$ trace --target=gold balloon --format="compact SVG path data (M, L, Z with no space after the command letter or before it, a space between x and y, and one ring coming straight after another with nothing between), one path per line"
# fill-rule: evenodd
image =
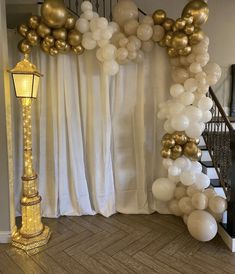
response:
M175 145L175 140L172 138L168 138L170 139L162 139L162 141L161 142L163 147L166 148L173 148Z
M173 133L172 137L173 137L177 145L185 145L187 143L188 139L185 133L184 132L180 132L178 131L174 133Z
M204 34L202 30L198 28L196 28L193 34L189 36L189 44L191 45L195 45L202 41L204 37Z
M173 33L172 32L168 32L165 36L164 38L166 46L168 47L172 47L172 37Z
M43 21L47 24L46 25L52 28L60 28L64 26L66 22L68 15L68 13L64 4L62 0L45 0L41 8L41 13Z
M174 34L173 32L172 41L172 47L176 49L180 49L185 48L188 44L188 39L187 35L186 35L182 32L175 32Z
M172 138L172 134L167 133L161 138L165 140L167 139L171 139Z
M69 15L67 19L64 27L67 29L73 29L75 25L76 21L77 20L73 17Z
M193 21L195 25L200 25L204 24L207 20L209 15L209 9L207 4L202 0L192 0L187 4L183 10L182 14L182 18L183 17L187 15L191 15L193 17Z
M66 41L59 39L61 40L56 40L55 42L55 46L58 50L63 51L64 51L64 50L66 46Z
M184 16L183 18L186 22L187 25L191 25L192 24L194 19L193 20L193 16L189 15Z
M175 147L171 149L171 159L175 160L180 157L182 156L183 152L183 150L181 146L180 145L176 145Z
M66 40L67 38L67 30L64 28L59 29L53 30L52 35L53 35L55 39L60 40L58 39L62 40Z
M170 158L171 156L171 149L169 149L163 148L161 151L161 156L164 158Z
M173 58L178 56L178 53L176 49L174 48L169 48L168 47L167 52L169 56L169 57Z
M45 35L44 42L48 47L52 47L54 45L55 41L54 37L50 35L47 35L46 37Z
M40 39L38 35L35 30L31 30L28 32L26 37L29 42L31 46L35 46L39 43Z
M171 31L175 22L174 20L170 18L166 18L166 19L162 25L166 31Z
M37 29L38 26L40 22L40 17L35 15L33 16L32 16L29 18L28 25L31 29Z
M182 56L188 56L192 51L192 50L191 46L188 46L182 49L178 50L179 55Z
M41 48L45 53L49 53L50 47L46 42L45 39L44 39L41 44L41 46L40 44Z
M25 54L29 54L31 51L31 47L29 43L26 39L21 40L18 44L18 48L21 52Z
M52 46L49 50L49 54L52 56L54 56L58 54L59 52L57 48L53 47Z
M202 156L202 152L198 147L197 158L196 160L200 160Z
M195 159L196 156L197 158L198 148L196 144L192 142L188 142L184 147L184 152L183 150L184 155L190 159L193 159L191 160Z
M162 40L158 42L158 45L161 47L166 47L165 39L162 39Z
M71 48L69 44L66 42L65 46L62 52L62 53L66 53L70 51Z
M152 17L154 21L155 26L156 25L159 25L163 23L165 21L166 17L166 12L164 10L158 9L160 10L156 10L153 14Z
M192 142L196 144L197 146L200 142L200 139L190 138L188 138L188 142Z
M177 30L182 30L186 25L186 21L184 19L180 18L178 18L175 23L175 26Z
M39 36L43 38L51 33L51 29L47 27L44 23L40 23L38 27L37 28L37 32Z
M18 32L21 36L26 37L28 30L29 30L27 25L26 24L22 24L18 26L17 29Z
M76 54L81 55L84 51L85 50L83 46L81 45L79 45L75 47L72 47L72 51Z
M192 25L186 25L184 29L184 31L187 35L191 35L194 31L195 28L194 25L190 24Z
M70 30L68 34L68 42L71 46L75 47L79 45L80 44L82 40L82 36L80 32L74 29L75 30Z

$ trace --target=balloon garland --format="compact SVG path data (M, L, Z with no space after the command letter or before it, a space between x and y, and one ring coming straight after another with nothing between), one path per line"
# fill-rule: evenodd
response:
M210 178L202 172L202 166L198 161L201 156L201 151L198 147L200 137L205 128L205 124L211 120L212 116L210 110L214 103L207 96L209 86L216 84L221 75L221 69L216 63L209 63L210 57L208 53L209 39L202 31L201 26L207 21L209 14L209 8L203 0L192 0L185 7L180 18L174 20L167 17L165 10L156 10L152 16L139 17L138 9L133 0L119 0L113 11L113 22L109 22L106 18L99 16L93 9L92 4L88 1L83 1L81 5L82 14L77 20L68 13L62 0L45 0L41 8L41 16L31 16L27 23L19 26L17 31L25 38L18 43L19 50L26 55L30 52L32 47L39 45L44 52L52 56L71 51L78 55L87 50L96 50L96 57L103 66L104 72L108 75L115 75L119 70L119 66L131 62L142 63L145 53L152 51L156 42L160 46L166 48L170 60L173 83L170 89L171 99L159 105L158 118L165 120L164 127L166 133L163 137L161 154L163 158L163 166L168 170L168 177L158 179L153 183L152 191L156 201L157 208L160 213L169 213L182 217L191 235L199 241L208 241L214 238L217 232L217 221L220 221L227 207L226 200L216 194L210 186Z

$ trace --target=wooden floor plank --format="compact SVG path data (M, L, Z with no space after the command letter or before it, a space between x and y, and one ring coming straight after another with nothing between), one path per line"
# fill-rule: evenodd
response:
M24 274L24 273L18 265L6 254L5 253L1 253L0 256L0 271L5 274L11 274L15 273L20 274Z

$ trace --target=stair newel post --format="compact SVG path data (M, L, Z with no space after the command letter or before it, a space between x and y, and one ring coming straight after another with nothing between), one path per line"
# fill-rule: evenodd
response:
M230 116L234 117L235 115L235 67L234 63L231 67L231 75L232 81L231 96L230 111Z

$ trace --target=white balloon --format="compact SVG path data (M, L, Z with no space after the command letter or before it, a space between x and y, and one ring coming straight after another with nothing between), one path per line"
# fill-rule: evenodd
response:
M180 176L181 183L186 186L188 186L193 185L196 181L196 176L195 172L194 172L190 170L186 171L183 171Z
M168 169L168 174L171 176L179 176L181 173L181 169L178 167L174 165L171 165Z
M216 235L218 230L217 223L214 217L206 211L196 210L191 213L188 218L187 226L190 233L194 238L200 241L204 242L212 240Z
M197 90L198 86L197 80L193 78L191 78L187 79L184 83L184 87L186 91L191 92L195 92Z
M174 82L179 83L184 83L187 78L188 80L189 74L190 73L186 72L188 71L182 68L175 68L174 70L173 68L172 74L172 78Z
M202 132L202 129L200 123L195 122L191 122L187 129L185 131L188 137L192 138L197 139L201 136Z
M178 200L171 200L169 203L168 207L170 212L174 215L177 216L182 216L183 214L180 208L179 207Z
M112 36L112 30L109 28L107 28L101 31L101 39L106 40L110 40Z
M128 21L127 21L124 26L124 30L125 34L130 35L136 35L139 24L139 23L136 19L132 19Z
M98 46L102 48L108 44L109 44L109 40L101 39L103 40L98 40L97 42Z
M174 176L168 175L168 179L173 183L176 185L176 184L180 182L180 177L178 176Z
M178 200L179 200L187 195L186 192L186 188L183 186L177 186L175 190L174 197Z
M83 18L79 18L76 22L76 27L75 25L76 30L77 30L82 33L85 33L89 31L89 24L88 20Z
M175 58L170 58L170 62L171 66L176 67L179 67L181 65L180 62L180 58L178 57L173 57ZM156 25L154 27L158 26L160 25ZM152 36L153 42L154 40ZM160 40L162 40L161 38ZM173 68L175 69L177 68ZM176 80L175 82L177 82Z
M212 197L209 201L209 207L211 210L213 212L217 214L221 214L225 212L227 208L227 201L223 198L219 196L214 196L216 197Z
M214 75L218 79L220 78L222 73L221 69L219 65L215 63L209 63L204 67L204 71L209 75Z
M152 26L151 26L147 24L140 24L137 29L137 36L140 40L144 41L148 41L150 38L151 40L151 38L153 34L153 30Z
M99 15L97 12L93 12L93 18L98 18L99 16Z
M139 64L140 63L142 63L144 59L144 53L140 50L138 50L137 53L137 55L134 61Z
M203 193L207 196L209 200L213 197L217 196L216 192L213 190L215 189L209 188L205 190L204 191Z
M147 24L148 24L152 26L154 25L154 22L152 17L150 16L144 16L140 19L140 23Z
M141 44L143 44L141 42L136 36L132 35L133 36L129 36L129 38L128 38L130 42L134 43L135 45L135 49L138 50L141 48Z
M176 114L171 120L171 124L172 128L176 130L177 131L184 131L188 128L189 124L190 123L188 118L186 118L188 117L182 114Z
M96 48L97 44L95 40L91 38L88 38L83 36L82 43L83 47L88 50L92 50Z
M113 33L120 31L120 29L119 25L115 22L111 21L113 22L109 22L109 26L112 30L112 34Z
M198 192L199 193L195 193L192 197L192 204L194 207L195 208L199 210L205 210L208 206L208 198L205 194Z
M184 110L184 114L190 119L188 120L194 121L196 122L201 121L203 114L203 112L198 108L194 106L187 106Z
M207 75L206 80L207 84L210 86L214 85L218 82L218 78L216 76L212 75Z
M86 10L83 14L84 18L90 21L93 17L93 11L91 10Z
M157 200L164 201L164 202L169 201L173 198L174 194L175 188L176 187L174 183L170 182L167 178L160 178L155 181L152 186L152 191L154 196Z
M200 64L198 63L192 63L189 68L190 72L191 72L195 74L196 74L202 71L202 68Z
M183 170L187 167L187 162L185 158L181 157L177 158L174 162L174 165Z
M125 48L122 47L118 49L117 50L116 52L117 60L122 60L122 61L126 59L128 56L128 50Z
M86 12L88 10L92 11L93 7L92 8L92 3L88 1L83 1L81 5L81 8L82 12Z
M196 61L203 67L209 62L210 58L209 54L207 53L202 53L204 54L200 54L196 56Z
M148 53L152 51L154 47L154 42L151 40L147 41L143 41L142 44L141 49L144 51L142 52Z
M194 101L195 97L194 93L188 92L182 92L184 93L180 94L179 99L180 103L186 106L191 105Z
M167 170L172 164L173 166L173 160L171 159L163 159L163 165Z
M181 65L185 66L186 68L190 63L188 61L187 57L185 56L180 56L180 61Z
M126 46L127 50L130 51L136 51L136 47L134 42L128 42Z
M132 60L136 59L137 55L137 51L128 51L128 59Z
M101 39L101 30L100 29L96 29L96 30L92 32L92 38L96 41L97 41Z
M195 173L201 173L202 171L202 166L199 162L195 161L192 161L191 166L192 171Z
M102 55L105 61L108 61L115 58L115 55L117 50L115 46L111 44L108 44L102 48Z
M187 56L187 60L190 64L195 62L195 59L196 57L194 53L191 53L191 54Z
M105 61L103 66L104 70L104 73L108 75L112 75L110 76L117 74L119 70L119 66L117 62L115 60L111 60L109 61Z
M199 192L199 191L194 184L190 186L189 186L186 191L187 195L190 197L192 197L195 193Z
M203 173L199 173L201 174L196 174L196 178L195 185L198 189L203 190L209 187L210 185L210 178L205 174Z
M168 133L173 134L171 133L175 132L175 129L171 126L171 122L168 120L164 123L164 127L163 125L165 131Z
M208 97L203 97L199 100L198 105L198 106L201 110L206 111L210 110L213 106L213 101Z
M188 215L184 215L183 218L184 223L187 225L188 219Z
M100 62L104 62L103 54L102 53L102 49L100 48L96 51L96 56L97 58Z
M95 24L97 24L97 28L99 28L103 30L107 28L108 26L108 20L104 17L100 17L97 19L97 23Z
M181 95L183 92L184 94L184 89L183 85L179 84L176 84L172 85L170 89L170 93L172 97L177 97Z
M159 25L155 25L154 27L153 25L153 34L152 38L154 42L158 42L162 40L165 34L165 31L163 27Z
M179 202L179 207L182 212L187 215L189 215L194 209L193 205L192 204L191 198L187 197L184 197L180 199Z
M172 104L172 101L169 107L169 112L171 116L175 116L176 114L180 114L185 108L186 107L182 104L178 102L173 102Z

